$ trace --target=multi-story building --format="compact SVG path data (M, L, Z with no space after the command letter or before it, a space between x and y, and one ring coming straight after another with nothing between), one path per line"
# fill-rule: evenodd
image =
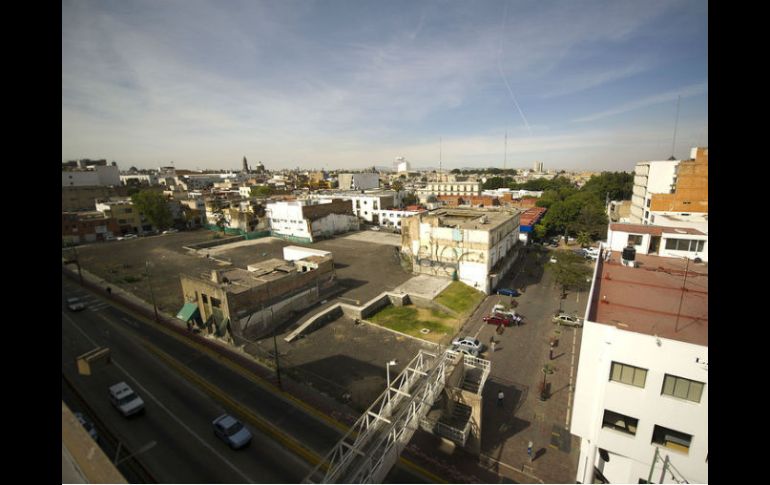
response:
M450 278L456 277L464 283L488 294L497 286L518 256L521 247L518 243L520 218L517 210L504 211L459 209L440 209L436 211L402 219L402 253L411 258L414 272Z
M353 214L352 202L348 200L335 199L330 201L316 201L312 200L296 201L284 201L266 204L266 212L272 235L293 241L311 243L318 239L359 229L358 218Z
M594 483L597 478L609 483L708 483L708 266L683 259L607 251L604 247L596 265L582 332L575 390L571 433L581 438L580 453L576 481L580 483Z
M635 171L630 222L646 224L653 223L655 214L666 214L675 215L695 212L708 213L708 148L692 148L691 153L691 160L683 161L677 160L641 162L636 165Z
M105 217L111 217L117 222L120 234L133 233L140 233L143 229L143 222L140 214L133 205L132 199L113 198L115 199L103 199L97 200L95 206L96 210L104 214ZM147 230L152 229L147 226Z
M132 183L139 185L143 185L150 186L158 184L158 179L157 175L153 174L138 174L121 174L119 177L122 185L128 185Z
M89 242L104 241L112 239L114 235L119 233L119 227L114 219L106 216L102 213L97 211L89 211L87 212L62 212L62 241L66 244L79 244Z
M379 173L365 172L367 173L342 173L338 175L339 190L362 190L375 188L379 187Z
M708 148L692 148L690 160L680 162L676 170L676 178L673 193L653 194L651 198L650 209L650 223L654 223L655 215L689 215L693 213L702 214L708 214Z
M427 213L427 209L417 209L413 210L403 209L385 209L378 212L378 218L380 226L400 232L401 228L401 223L403 219L409 217L420 214Z
M477 196L481 195L482 182L475 181L475 182L428 182L425 187L417 190L417 194L421 201L425 202L430 195L437 196Z
M379 215L381 210L399 207L403 198L404 193L393 190L379 190L353 191L336 191L330 194L314 195L307 196L309 200L328 201L335 199L351 200L353 213L360 218L375 225L380 224Z
M62 187L85 186L118 186L121 184L119 170L116 164L111 165L95 164L89 165L85 168L72 168L68 165L63 164L62 171Z

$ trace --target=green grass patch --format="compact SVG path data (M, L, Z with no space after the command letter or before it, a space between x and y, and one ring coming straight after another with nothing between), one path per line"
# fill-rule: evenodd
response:
M413 336L429 340L436 341L447 335L453 334L456 319L446 313L432 309L417 308L411 305L400 307L388 306L368 318L368 320L379 325ZM419 333L422 328L430 329L430 334Z
M453 282L440 294L433 300L463 315L470 313L484 298L485 294L472 288L464 283L459 282Z

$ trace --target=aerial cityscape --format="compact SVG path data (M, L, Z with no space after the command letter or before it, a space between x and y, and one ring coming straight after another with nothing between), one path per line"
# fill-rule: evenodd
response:
M65 0L62 8L62 483L708 483L708 7L706 1L579 1L287 1L103 2Z

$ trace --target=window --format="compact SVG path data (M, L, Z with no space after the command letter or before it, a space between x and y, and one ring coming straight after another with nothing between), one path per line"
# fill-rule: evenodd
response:
M666 374L664 380L662 391L662 394L699 403L701 399L704 383Z
M209 303L208 302L208 298L206 294L201 294L202 302L205 304Z
M636 434L638 419L627 416L622 414L607 410L605 410L603 420L602 427L616 430L633 436Z
M666 249L670 250L674 250L692 252L702 252L705 245L705 241L700 240L674 239L666 239Z
M647 199L646 202L646 207L648 208L650 207L651 199Z
M211 299L211 304L213 308L220 308L221 306L221 300L213 297Z
M672 450L688 453L692 439L692 435L680 432L663 427L664 426L655 425L651 443L660 445Z
M642 235L638 235L630 234L627 241L627 246L634 246L641 245L642 243Z
M611 371L610 380L632 385L637 387L644 388L647 370L615 362L613 362L611 366Z

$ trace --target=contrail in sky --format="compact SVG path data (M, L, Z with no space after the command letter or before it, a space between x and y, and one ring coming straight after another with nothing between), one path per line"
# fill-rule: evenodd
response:
M501 65L501 60L502 54L504 33L507 19L508 7L508 2L506 2L505 7L502 27L501 30L500 43L498 53L497 64L498 70L503 80L513 102L521 116L526 126L530 136L532 136L531 128L513 93L509 83Z

